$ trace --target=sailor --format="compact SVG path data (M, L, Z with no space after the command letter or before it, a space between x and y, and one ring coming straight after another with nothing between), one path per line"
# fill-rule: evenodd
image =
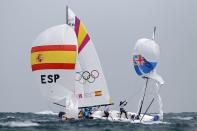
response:
M65 112L59 112L58 117L62 119L65 114Z
M135 118L135 114L134 114L132 115L131 116L131 120L133 120L134 122Z
M89 107L86 107L84 110L84 115L83 115L85 119L90 119L91 117L90 118L91 114L91 110L93 110Z
M79 118L83 118L84 114L84 110L82 108L79 112L78 116Z
M127 113L124 108L127 104L127 103L126 99L125 101L120 101L119 108L120 106L120 119L122 115L122 113L124 113L126 118L128 119L127 114Z
M88 108L89 110L91 116L93 113L93 108L91 107Z
M108 120L109 115L109 111L110 109L108 105L106 107L105 105L104 112L104 116L102 117L106 117Z

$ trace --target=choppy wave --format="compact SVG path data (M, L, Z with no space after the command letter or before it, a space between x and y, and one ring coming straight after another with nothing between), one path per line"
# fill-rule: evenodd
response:
M46 115L55 115L59 114L51 111L40 111L42 112L37 112L33 114Z
M26 127L39 126L39 124L34 122L28 121L21 122L17 121L19 122L15 121L11 121L11 122L0 123L0 126L13 127Z
M177 117L172 117L172 119L187 120L191 120L195 118L191 117L185 117L175 116Z
M0 118L0 120L12 119L16 119L15 118L14 116L7 116L4 118Z
M164 117L163 121L153 122L136 123L124 122L115 121L99 120L78 120L66 121L62 121L55 115L58 114L50 111L40 111L42 112L32 113L6 113L0 112L0 131L9 131L7 130L16 131L20 131L25 130L38 131L42 130L51 131L57 130L64 131L71 131L75 130L80 131L90 130L99 131L103 130L116 131L128 131L132 130L137 131L147 130L158 131L160 130L165 131L172 131L170 130L179 131L177 130L185 131L196 130L197 128L197 113L193 112L194 113L165 113L163 119Z

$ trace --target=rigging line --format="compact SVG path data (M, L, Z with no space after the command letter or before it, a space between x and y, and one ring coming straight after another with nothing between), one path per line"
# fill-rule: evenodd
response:
M67 107L58 103L54 102L53 104L63 107Z
M145 112L140 120L140 123L148 111L154 100L154 97L151 102L147 108Z
M140 109L139 109L137 117L138 116L142 113L141 112L142 109L145 96L147 87L148 87L148 82L149 78L147 77L143 77L146 78L146 85L143 97L141 101Z
M131 98L135 98L141 91L143 89L143 86L137 90L138 90L128 97L127 100L130 100ZM132 100L133 100L133 99Z

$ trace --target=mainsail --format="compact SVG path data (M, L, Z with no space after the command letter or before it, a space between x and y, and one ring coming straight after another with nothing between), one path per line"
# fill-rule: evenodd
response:
M105 105L112 104L111 98L108 89L104 75L101 67L100 62L95 49L94 44L91 39L89 34L86 29L83 23L74 13L69 7L67 10L67 24L71 26L75 31L76 37L77 35L78 47L78 54L77 59L79 63L78 67L81 67L76 71L77 79L78 84L75 85L78 86L79 82L81 85L82 84L84 90L84 94L81 93L77 94L81 108L82 107L94 106L99 105ZM77 86L76 89L78 88Z
M74 93L75 81L75 69L77 53L78 50L77 45L77 38L73 29L69 25L63 24L65 25L60 25L52 27L46 30L39 35L33 44L31 51L31 57L32 71L39 86L42 93L49 104L53 111L57 112L58 111L64 111L66 108L57 108L57 104L68 105L68 104L76 106L66 107L72 110L78 108L77 103L73 97ZM73 110L71 114L73 115Z

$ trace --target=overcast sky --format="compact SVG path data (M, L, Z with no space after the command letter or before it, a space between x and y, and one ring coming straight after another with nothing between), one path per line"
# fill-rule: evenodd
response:
M131 63L131 56L135 43L139 38L144 37L151 38L153 27L157 25L156 40L160 46L161 52L160 61L158 67L158 71L163 77L166 83L160 90L164 105L164 112L180 112L197 111L197 102L196 70L197 64L196 60L197 52L196 54L197 44L196 40L197 36L197 0L96 0L15 0L0 0L0 35L1 47L0 56L1 60L0 65L0 111L9 112L17 111L24 112L35 112L44 110L48 110L39 90L35 83L31 73L30 56L31 45L38 34L42 31L52 26L65 23L65 4L69 5L76 14L82 19L94 42L106 77L110 92L115 103L117 103L121 100L130 97L129 103L127 109L135 111L137 104L132 97L138 89L144 85L144 81L136 75Z

